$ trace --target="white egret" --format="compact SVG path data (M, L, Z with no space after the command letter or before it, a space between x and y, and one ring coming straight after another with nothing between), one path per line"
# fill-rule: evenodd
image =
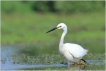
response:
M63 23L61 23L57 25L58 26L52 29L45 33L48 33L54 30L59 29L63 29L63 33L60 40L59 46L59 50L60 54L61 54L67 59L68 63L69 66L70 64L70 62L74 62L75 63L81 60L85 62L87 62L83 59L81 58L87 54L87 50L81 47L80 45L72 43L64 43L64 38L67 32L67 26Z

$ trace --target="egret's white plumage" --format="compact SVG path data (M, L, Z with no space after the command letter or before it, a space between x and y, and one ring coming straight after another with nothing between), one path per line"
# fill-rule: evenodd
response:
M58 26L54 28L47 32L47 33L52 31L56 29L63 29L63 33L60 40L59 47L59 51L68 61L68 65L69 63L70 62L77 62L82 59L83 56L87 54L87 50L81 47L80 45L72 43L65 43L64 45L64 38L67 32L67 26L63 23L61 23L57 25Z

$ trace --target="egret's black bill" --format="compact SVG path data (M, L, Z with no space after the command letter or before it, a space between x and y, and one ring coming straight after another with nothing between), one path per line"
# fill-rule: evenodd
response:
M52 31L57 29L57 27L54 28L46 32L47 33L51 32Z

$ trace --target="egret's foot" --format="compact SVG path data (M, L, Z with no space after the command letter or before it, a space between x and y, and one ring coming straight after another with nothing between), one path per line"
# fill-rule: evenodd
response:
M86 65L86 63L84 62L75 62L74 65Z

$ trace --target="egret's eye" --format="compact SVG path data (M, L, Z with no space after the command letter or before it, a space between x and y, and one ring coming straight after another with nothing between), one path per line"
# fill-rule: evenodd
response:
M58 28L62 27L60 26L56 27Z

